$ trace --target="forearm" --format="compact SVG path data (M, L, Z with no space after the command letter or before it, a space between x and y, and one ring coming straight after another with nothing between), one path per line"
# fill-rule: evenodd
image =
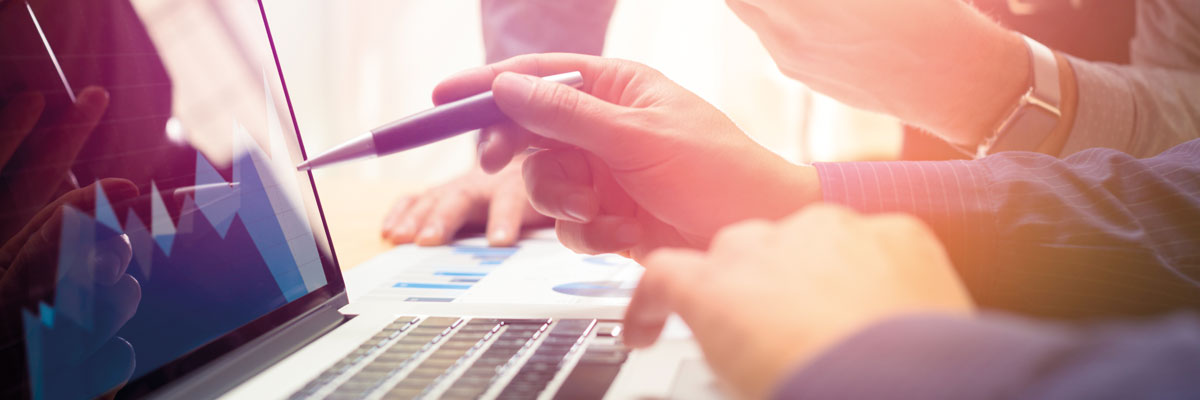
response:
M1104 147L1122 151L1136 157L1151 157L1178 144L1200 137L1200 72L1185 70L1131 66L1119 66L1070 58L1078 86L1078 103L1074 125L1060 154L1066 156L1089 148Z
M1001 315L985 315L969 319L948 316L925 315L896 318L876 324L834 346L795 373L778 387L776 398L1162 398L1200 391L1200 331L1200 323L1194 315L1180 315L1145 324L1117 323L1080 327L1052 324Z
M1078 84L1078 107L1073 129L1059 154L1065 156L1090 148L1100 147L1116 149L1139 158L1152 157L1177 144L1200 137L1200 45L1200 10L1192 0L1140 0L1136 8L1137 31L1130 44L1131 65L1114 65L1067 57Z
M566 52L599 55L603 47L607 27L615 5L615 0L481 0L483 34L488 64L522 54L550 52Z
M1056 128L1039 147L1021 149L1066 157L1086 149L1100 147L1118 150L1140 158L1153 156L1173 146L1200 136L1200 47L1200 10L1186 0L1145 0L1138 5L1138 32L1132 43L1133 64L1122 66L1085 60L1063 54L1058 54L1062 118ZM928 59L932 65L955 65L954 70L927 68L912 75L914 80L928 82L929 91L911 93L910 109L896 114L901 118L930 130L953 143L972 148L993 132L1030 84L1028 55L1017 34L983 23L970 23L971 18L961 18L960 34L974 43L973 47L955 46L961 39L945 38ZM927 100L930 95L943 102Z
M1093 149L1062 160L1034 153L1004 153L974 161L817 164L824 200L849 205L863 212L903 212L915 215L931 226L943 244L978 305L1036 315L1069 318L1146 314L1187 307L1200 309L1194 251L1200 243L1200 140L1195 140L1152 159L1139 160L1111 150Z

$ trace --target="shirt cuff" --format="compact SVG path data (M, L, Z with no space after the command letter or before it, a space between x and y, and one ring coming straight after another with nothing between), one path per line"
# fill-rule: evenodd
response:
M894 212L910 214L922 220L936 233L963 279L977 290L985 287L986 272L996 250L996 212L993 197L988 194L992 179L986 166L976 161L955 160L932 162L873 162L815 163L824 201L845 205L865 214Z
M1075 121L1060 155L1064 157L1089 148L1107 148L1125 151L1129 150L1133 135L1135 120L1135 106L1133 92L1127 79L1116 71L1112 65L1091 62L1067 56L1076 78L1078 94Z

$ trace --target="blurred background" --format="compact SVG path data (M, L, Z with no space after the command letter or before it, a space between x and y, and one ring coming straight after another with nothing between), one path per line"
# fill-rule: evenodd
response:
M319 0L266 0L265 5L305 143L310 152L323 150L383 123L431 107L430 94L437 81L454 72L483 63L479 0L374 0L342 2ZM891 119L850 109L807 90L779 73L754 35L720 0L626 0L619 1L608 33L604 55L637 61L655 68L723 110L756 140L792 161L886 158L898 152L899 125ZM474 138L468 135L388 158L318 171L320 180L347 178L377 179L416 190L454 177L474 163Z
M304 145L311 156L384 123L431 107L430 93L438 81L455 72L484 63L479 0L263 0ZM610 25L603 55L641 62L659 70L724 111L754 139L792 162L881 159L895 158L900 149L900 123L890 118L850 108L809 90L781 74L751 31L719 0L619 0ZM395 196L418 192L456 177L475 164L474 134L464 136L385 158L319 170L316 179L328 222L345 268L356 264L387 248L377 237L382 218ZM218 71L206 66L206 56L246 50L239 36L256 34L230 30L237 18L257 17L252 13L234 14L223 11L245 0L132 0L156 40L180 40L226 34L230 46L163 56L174 81L195 83L186 89L208 93L202 97L217 102L263 92L256 71ZM230 116L209 116L204 105L176 104L179 123L168 124L168 133L194 143L218 162L229 143L205 143L204 135L189 137L188 132L211 124L214 130L226 131ZM243 87L213 87L204 83L212 73L242 73Z

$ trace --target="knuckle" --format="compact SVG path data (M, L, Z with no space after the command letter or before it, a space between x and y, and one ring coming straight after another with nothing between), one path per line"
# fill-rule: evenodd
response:
M574 116L581 111L580 97L578 91L565 85L557 84L544 83L536 86L535 98L543 99L554 108L556 112L549 113L548 118L551 126L569 126Z
M576 129L579 125L579 117L585 110L581 107L579 94L573 89L560 85L555 85L556 89L554 89L559 97L558 104L562 104L561 112L554 113L551 117L551 126L559 127L561 129ZM576 133L574 132L561 132L567 134Z
M567 109L571 109L578 106L578 92L567 86L559 84L544 84L538 86L538 90L544 92L540 95L553 103L557 104Z
M402 196L397 198L393 205L392 209L395 211L399 211L403 209L408 207L413 201L413 196Z

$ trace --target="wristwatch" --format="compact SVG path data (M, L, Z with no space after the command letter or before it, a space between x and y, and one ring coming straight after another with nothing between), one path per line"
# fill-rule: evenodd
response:
M989 136L984 139L977 149L977 157L981 157L999 152L1016 150L1033 151L1047 139L1053 131L1061 118L1061 93L1058 62L1053 51L1046 46L1022 34L1030 55L1030 86L1017 101Z

